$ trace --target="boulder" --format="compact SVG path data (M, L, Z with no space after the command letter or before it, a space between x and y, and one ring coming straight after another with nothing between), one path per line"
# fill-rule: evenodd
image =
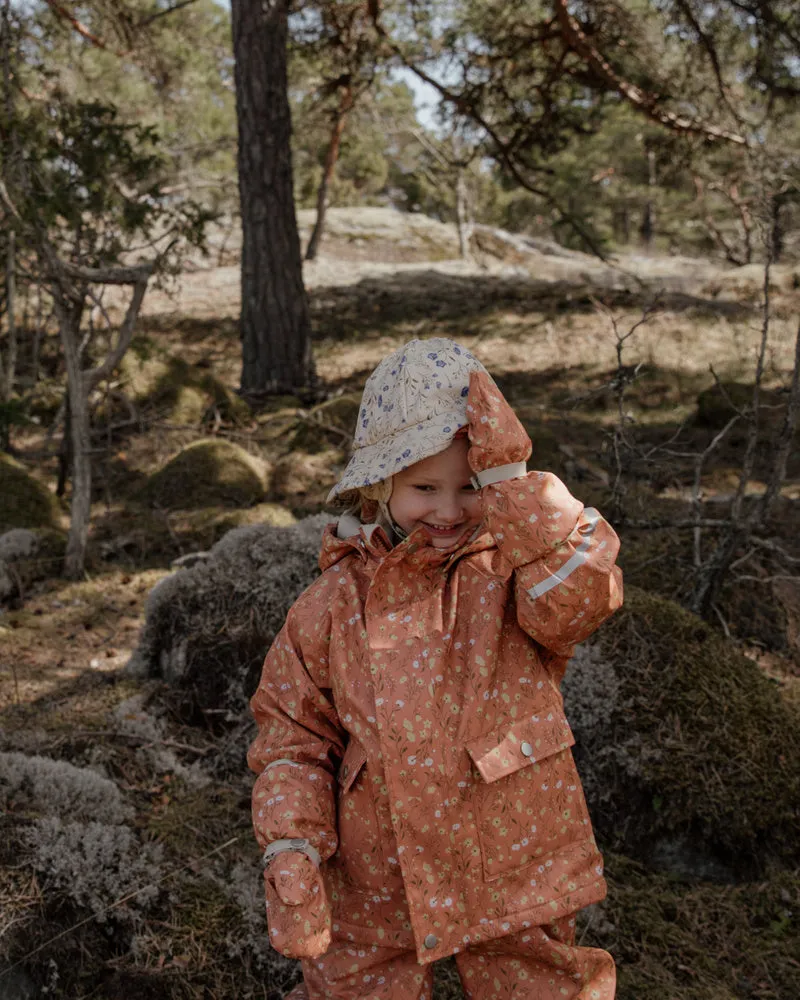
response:
M26 471L23 465L4 453L0 452L0 523L0 532L15 528L52 528L57 524L58 506L55 496L41 483Z
M265 464L238 446L223 439L206 439L194 443L183 449L162 468L149 477L140 494L140 499L150 505L170 509L186 509L211 506L248 507L263 500L265 483Z
M733 880L747 877L773 860L794 865L800 860L800 731L796 709L784 702L778 689L736 645L673 602L629 586L624 608L605 625L591 645L578 649L564 679L565 704L578 742L575 753L600 844L683 875Z

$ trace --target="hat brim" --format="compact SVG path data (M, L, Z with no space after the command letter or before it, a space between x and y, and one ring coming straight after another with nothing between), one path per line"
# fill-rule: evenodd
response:
M468 419L464 409L437 414L423 422L404 429L384 440L359 449L353 454L340 479L327 496L328 503L344 493L376 484L448 448L458 431L468 425Z

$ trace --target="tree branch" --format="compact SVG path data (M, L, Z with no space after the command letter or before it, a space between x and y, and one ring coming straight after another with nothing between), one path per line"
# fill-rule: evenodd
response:
M95 47L105 51L111 52L119 57L124 57L126 53L115 49L110 46L101 38L94 34L81 22L62 4L54 0L44 0L48 7L60 18L70 24L77 33Z
M608 258L586 228L554 198L551 193L533 184L521 171L512 157L511 146L503 141L497 132L479 111L462 96L454 93L436 79L408 59L403 52L391 38L379 19L379 4L375 3L369 5L376 31L388 47L400 60L403 64L421 80L434 88L446 102L454 106L457 110L473 119L485 132L493 142L501 161L520 186L543 199L556 210L563 221L570 225L593 254L608 264Z
M554 0L555 10L565 43L582 58L606 86L615 91L636 109L660 124L679 133L700 135L711 140L722 140L738 145L748 145L745 137L708 123L680 116L659 106L659 95L646 92L634 84L620 76L591 42L576 19L569 12L567 0Z
M167 8L156 12L148 17L144 18L134 26L134 30L143 28L148 26L157 20L174 12L191 5L197 2L197 0L182 0Z
M149 270L141 269L139 278L134 285L133 294L120 329L116 346L111 350L102 363L93 369L83 373L85 391L89 391L100 382L109 377L121 360L128 348L132 339L137 319L147 287L149 278L153 268Z
M107 285L135 285L144 280L148 280L155 268L155 261L133 267L124 266L101 268L91 268L74 264L64 261L59 261L57 266L66 276L74 280Z

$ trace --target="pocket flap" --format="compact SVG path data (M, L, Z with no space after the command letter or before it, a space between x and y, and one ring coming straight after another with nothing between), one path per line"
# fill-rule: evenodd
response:
M507 724L466 743L466 749L485 782L493 782L518 770L574 745L575 740L561 706L548 706L515 722Z
M350 739L341 762L338 773L338 781L343 792L348 792L366 762L366 753L361 745L356 740Z

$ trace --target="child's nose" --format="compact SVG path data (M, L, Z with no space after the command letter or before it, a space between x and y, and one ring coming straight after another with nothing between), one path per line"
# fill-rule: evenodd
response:
M464 503L460 491L446 494L442 499L437 514L444 522L456 522L463 518L464 510Z

